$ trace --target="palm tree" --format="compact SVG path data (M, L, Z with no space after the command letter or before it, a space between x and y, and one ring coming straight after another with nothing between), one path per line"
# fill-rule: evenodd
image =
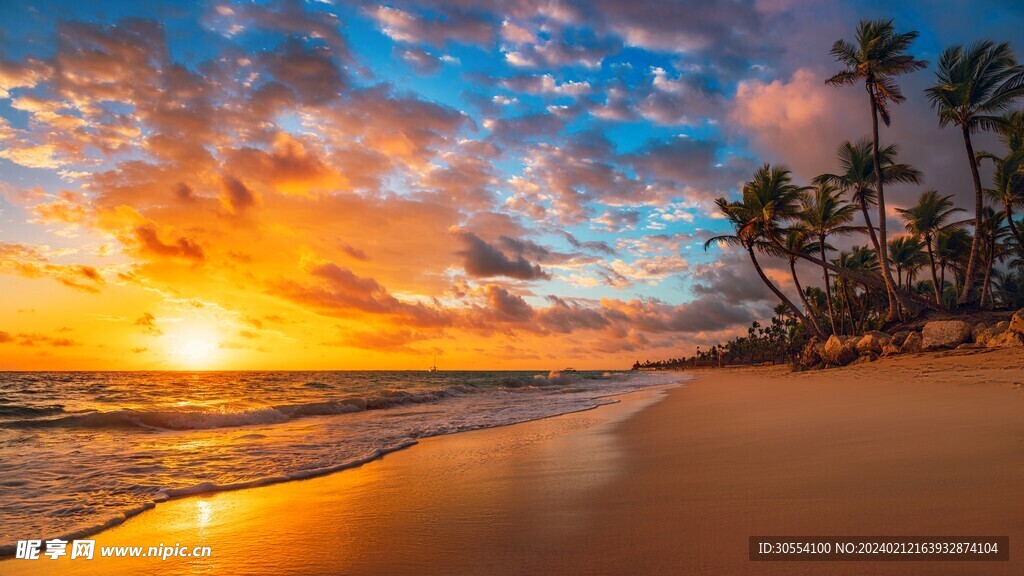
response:
M939 279L944 303L948 300L946 296L946 289L945 274L948 267L954 274L954 281L951 287L954 297L958 296L956 277L961 274L966 274L966 266L964 260L964 254L969 252L969 247L972 241L971 235L964 229L958 226L951 226L940 231L934 238L934 252L939 269Z
M996 44L988 39L965 48L959 45L946 49L938 61L937 84L925 91L938 114L940 126L955 125L961 128L975 190L975 227L980 226L983 209L983 190L970 134L979 130L995 128L1002 120L995 115L1009 107L1015 99L1024 94L1024 70L1017 63L1012 50L1007 43ZM958 299L959 304L967 303L972 297L981 239L979 234L974 234L965 274L965 285Z
M744 203L755 208L743 212L743 217L750 219L744 226L757 226L764 232L761 237L780 254L789 254L781 240L786 231L784 224L787 220L795 220L799 215L799 202L807 188L797 186L792 183L792 174L788 169L778 166L774 168L767 164L755 171L753 179L744 185ZM863 284L886 290L886 283L880 278L840 268L828 261L819 259L813 255L796 253L797 257ZM903 293L904 296L923 306L939 311L947 311L945 307L927 298L923 298L915 294Z
M873 275L879 270L879 262L875 251L865 246L853 246L850 252L841 252L839 257L836 261L837 265L847 269ZM863 303L859 305L861 313L859 321L854 318L855 311L853 304L857 299L856 286L851 280L840 278L837 282L837 286L839 286L846 309L849 310L851 329L855 331L866 323L871 301L871 292L868 286L862 285L864 289Z
M798 277L796 269L797 254L811 254L818 249L815 242L811 242L806 232L798 229L790 229L786 235L784 243L786 250L784 255L788 260L794 285L805 308L807 317L813 325L814 332L819 335L824 334L817 320L814 311L807 299Z
M897 270L897 285L903 285L903 272L907 273L906 277L907 281L906 285L909 290L914 271L928 263L924 245L921 239L912 235L898 236L888 242L889 259Z
M763 271L756 256L756 250L774 251L773 247L763 239L764 229L751 218L752 212L757 211L771 210L771 208L758 203L756 197L750 197L745 189L743 202L729 202L724 198L717 199L716 203L720 211L730 221L736 233L732 235L721 235L711 238L704 243L705 252L712 243L722 243L740 246L747 251L756 271L761 279L779 299L791 309L796 317L806 324L807 320L801 311L768 278Z
M852 200L860 206L871 240L876 252L880 250L880 244L871 221L868 206L876 204L877 194L874 188L876 177L874 166L873 143L865 138L854 143L848 140L844 141L836 150L841 170L840 174L821 174L812 181L816 184L829 183L838 186L841 190L852 194ZM908 183L919 184L922 178L920 171L908 164L895 162L898 149L896 145L889 145L879 150L879 157L882 168L882 175L885 183Z
M999 121L994 127L995 131L1000 135L1000 139L1007 149L1012 152L1024 149L1024 109L1004 113L1001 117Z
M879 241L876 245L879 254L889 301L888 321L895 321L898 317L899 295L893 284L886 251L880 248L887 245L886 217L883 174L879 143L878 117L888 126L892 123L888 104L898 104L906 99L893 78L924 68L928 62L918 60L906 53L912 42L919 36L917 32L896 33L892 20L863 20L858 24L855 42L837 40L830 51L833 57L847 68L826 80L827 84L837 86L853 84L863 81L868 94L872 118L873 165L876 176L877 200L879 219Z
M984 209L984 217L982 225L978 232L983 238L983 243L981 255L985 272L982 284L982 291L978 302L984 307L986 296L992 296L989 289L993 267L996 261L1002 259L1006 252L1004 243L1010 231L1006 223L1006 212L996 210L987 205Z
M984 190L989 198L1001 205L1010 231L1017 243L1018 248L1024 256L1024 238L1013 219L1013 207L1024 207L1024 147L1018 150L1010 152L1006 157L1000 158L990 154L984 153L978 155L979 160L988 159L992 161L995 167L993 178L993 188Z
M838 188L831 184L823 184L816 187L812 193L804 195L801 201L802 209L799 215L799 226L817 240L821 260L826 261L827 236L850 234L861 229L850 225L857 207L842 202ZM837 333L832 300L830 296L827 301L830 321L833 333ZM830 279L827 267L822 266L823 277L826 295L831 295Z
M942 197L936 190L929 190L924 192L919 196L917 204L907 209L897 209L906 224L907 230L916 237L923 239L924 243L927 248L936 303L942 303L941 290L938 279L932 239L941 232L953 225L949 220L954 213L963 211L963 209L955 207L951 199L953 195Z

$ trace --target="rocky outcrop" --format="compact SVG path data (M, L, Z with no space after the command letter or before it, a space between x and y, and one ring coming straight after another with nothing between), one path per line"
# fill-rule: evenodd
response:
M1007 329L1020 334L1024 334L1024 308L1022 308L1014 314L1009 322Z
M975 339L976 344L989 348L996 348L1017 347L1024 346L1024 309L1020 309L1014 314L1010 321L1003 321L989 328L986 328L980 331Z
M883 352L883 348L891 343L893 337L882 331L873 330L864 333L859 339L856 344L856 349L860 355L869 354L879 355Z
M799 360L799 367L803 369L863 364L875 361L881 357L940 349L956 349L965 350L987 348L1024 347L1024 308L1016 312L1010 320L991 325L981 322L973 324L957 319L926 322L922 331L898 331L891 335L881 331L869 331L861 335L833 335L823 342L813 337L804 350Z
M833 335L825 342L823 358L827 363L840 366L844 366L856 359L858 355L853 342L850 338L845 342L839 337Z
M921 345L923 349L953 348L971 339L973 327L965 321L960 320L928 321L922 332L922 341Z
M901 354L919 352L922 350L922 337L920 333L916 332L910 332L906 337L899 349Z
M1019 332L1008 329L989 339L986 344L986 347L991 348L1020 347L1024 346L1024 333Z
M818 367L823 365L824 361L821 355L824 350L824 345L813 336L802 352L799 362L800 367L805 369Z
M895 346L898 348L902 346L904 342L911 332L909 331L897 331L891 336L890 344Z

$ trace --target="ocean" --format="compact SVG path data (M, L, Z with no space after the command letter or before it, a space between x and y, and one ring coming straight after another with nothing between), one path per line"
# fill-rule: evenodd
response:
M674 383L686 378L679 373L589 372L412 372L406 371L262 372L60 372L0 373L0 532L0 552L11 550L17 540L82 536L119 523L167 498L299 479L352 467L415 443L418 438L509 424L592 408L615 401L614 395Z

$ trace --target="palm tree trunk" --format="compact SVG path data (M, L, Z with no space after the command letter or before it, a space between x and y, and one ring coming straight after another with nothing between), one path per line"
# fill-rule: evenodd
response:
M969 128L965 125L962 129L975 189L975 232L973 236L970 255L964 277L964 285L957 302L964 305L971 300L974 286L976 268L978 263L980 248L979 230L981 230L983 207L983 192L977 162L971 140Z
M795 269L795 258L790 258L790 265L792 277L800 298L805 308L807 317L810 321L812 328L818 337L823 336L823 332L818 324L812 309L804 293Z
M876 246L882 270L882 276L887 292L889 308L886 322L894 322L899 319L899 305L906 307L906 303L900 300L898 292L894 287L887 254L887 232L884 187L884 183L880 161L879 148L878 112L873 81L868 81L867 85L872 113L873 161L876 180L877 194L877 203L879 216L878 233L880 246Z
M848 289L844 280L842 287L842 292L844 308L848 313L851 330L851 333L856 333L856 326L854 318L854 312L853 307L850 301Z
M747 250L750 256L752 262L760 278L783 303L794 312L794 313L802 322L807 323L806 318L794 304L770 281L764 273L757 259L754 251L752 247L748 245Z
M941 294L936 271L936 265L930 236L925 236L926 245L927 245L934 291L936 304L942 304Z
M823 265L822 268L827 306L832 333L838 335L839 333L836 329L829 276L827 267ZM825 246L825 236L819 236L819 247L822 261L826 261Z
M981 307L984 307L986 297L988 293L988 286L989 284L991 271L995 260L995 238L990 238L988 243L989 247L985 273L982 285L982 292L979 301Z

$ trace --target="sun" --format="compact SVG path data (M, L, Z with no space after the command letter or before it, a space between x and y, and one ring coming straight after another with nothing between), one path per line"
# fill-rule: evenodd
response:
M169 344L171 353L179 364L191 368L205 368L214 362L220 345L219 338L216 332L210 329L202 327L188 327L173 335Z

